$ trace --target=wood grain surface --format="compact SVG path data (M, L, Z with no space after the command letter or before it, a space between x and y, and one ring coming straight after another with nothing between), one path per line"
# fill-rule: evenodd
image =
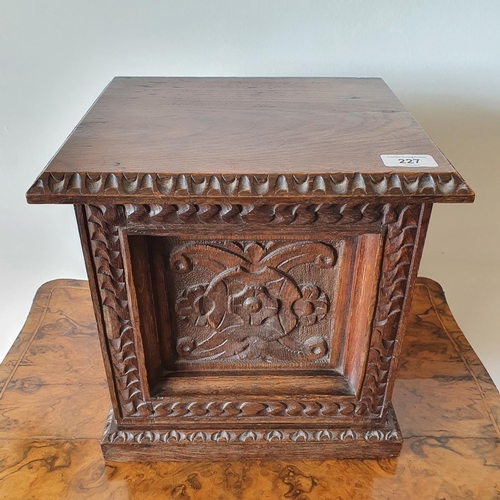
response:
M444 201L472 201L474 194L446 158L382 80L374 78L154 78L133 77L113 79L28 192L30 203L82 203L82 197L93 202L117 199L146 203L158 198L166 200L197 199L205 197L232 198L241 196L268 197L295 197L308 196L336 198L355 195L375 197L409 195ZM380 158L387 154L432 155L438 167L387 167Z
M439 166L438 172L454 171L447 160L381 79L323 78L116 78L109 85L47 168L51 171L126 172L148 172L152 168L160 172L215 174L236 172L262 174L275 169L281 173L358 171L363 172L388 172L395 169L383 166L380 154L428 154L434 157Z
M334 500L355 499L496 499L500 497L500 397L489 376L452 317L441 288L432 280L418 279L393 398L405 440L402 454L398 459L321 461L289 461L285 455L281 461L251 461L127 463L103 462L99 441L110 403L87 283L73 280L55 280L42 286L36 296L26 324L0 368L0 498L37 500L67 498L98 499L254 499Z
M176 236L166 236L163 219L153 217L150 235L133 233L134 222L127 220L127 214L143 212L143 207L99 206L76 207L113 409L102 443L104 455L109 460L165 460L278 459L284 456L296 459L364 458L397 457L403 440L391 404L395 373L431 206L410 204L375 208L346 205L340 213L334 206L326 226L319 220L310 223L316 230L305 238L300 234L261 235L262 223L250 226L246 235L233 236L231 227L218 226L218 232L199 239L188 232L193 225L177 224ZM318 394L314 384L299 384L302 374L313 374L334 389L329 395ZM193 375L193 391L169 391L175 378ZM351 223L337 234L335 227L345 216ZM239 375L251 374L255 382L245 387ZM286 394L280 388L284 376L289 379ZM282 222L285 229L293 229L287 221Z

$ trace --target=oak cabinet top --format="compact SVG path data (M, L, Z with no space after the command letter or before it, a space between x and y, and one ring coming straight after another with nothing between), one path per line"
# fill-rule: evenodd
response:
M169 78L122 77L114 78L27 193L28 201L33 203L142 202L172 202L210 199L233 200L240 197L301 199L374 198L406 198L411 196L423 201L472 201L474 194L449 162L382 80L374 78ZM395 163L397 155L429 155L438 166L421 167L417 164ZM394 155L388 166L384 164L381 155Z

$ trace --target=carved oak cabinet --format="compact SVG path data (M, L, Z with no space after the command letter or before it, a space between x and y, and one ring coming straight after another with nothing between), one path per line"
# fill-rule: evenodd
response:
M471 202L475 195L381 79L305 78L117 78L112 81L26 194L30 203L74 203L91 288L112 403L101 446L106 458L114 460L183 460L190 459L374 457L396 456L403 443L391 402L398 355L433 202Z

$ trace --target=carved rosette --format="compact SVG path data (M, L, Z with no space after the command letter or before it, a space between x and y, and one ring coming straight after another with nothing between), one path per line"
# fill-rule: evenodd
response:
M175 304L175 311L179 320L179 330L183 332L177 339L177 352L180 359L191 360L220 360L225 359L272 361L277 360L316 360L325 356L328 350L327 342L321 335L313 334L300 339L292 334L299 328L306 329L325 319L330 307L331 298L317 286L309 283L297 283L290 271L303 264L312 264L321 269L333 268L337 254L331 245L318 242L269 242L232 242L190 243L174 249L170 256L170 269L177 274L187 274L196 269L204 268L210 271L212 276L209 282L185 287L179 294Z
M151 411L151 406L144 396L144 382L140 376L137 356L138 346L135 337L130 315L130 306L125 277L122 242L120 236L121 227L123 222L120 217L119 208L115 206L86 206L86 211L90 242L90 249L92 254L104 321L105 334L122 416L148 416Z

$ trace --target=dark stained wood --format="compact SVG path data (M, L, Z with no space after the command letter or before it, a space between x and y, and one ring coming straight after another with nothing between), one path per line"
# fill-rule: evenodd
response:
M149 387L153 387L162 380L163 370L161 360L161 354L156 315L151 313L155 310L152 280L153 273L151 266L152 260L146 237L139 236L128 239L130 254L131 266L136 293L137 307L139 318L141 335L144 351L145 363L148 367L147 374Z
M349 303L340 303L339 308L345 316L349 316L347 324L355 334L346 336L343 352L343 370L346 377L355 389L356 393L360 392L363 380L363 374L368 357L372 318L375 305L376 289L381 256L381 245L380 236L376 234L366 234L358 239L354 261L358 266L358 272L353 272L353 282L349 293L345 292L341 294ZM349 307L350 304L356 304L356 307Z
M380 154L431 154L440 166L437 173L454 172L453 168L381 79L295 78L289 79L273 78L251 79L209 78L116 78L110 84L51 162L47 170L54 172L145 172L197 174L230 174L234 171L252 174L268 174L270 168L281 174L356 172L388 173L394 170L384 166L380 159Z
M38 292L24 327L0 368L0 496L11 499L51 500L57 498L108 499L148 499L156 497L193 500L210 498L245 499L261 498L323 500L330 498L342 500L361 499L437 498L479 500L495 498L500 495L500 395L454 320L439 285L431 280L418 279L416 285L393 398L405 439L401 455L396 459L362 460L293 460L284 454L279 460L182 462L103 462L99 441L109 402L89 291L85 281L57 280L43 285ZM71 346L82 339L77 349Z
M233 368L235 363L241 368L252 369L258 368L271 369L284 368L291 363L302 369L328 367L332 343L333 319L333 291L337 289L337 270L340 241L297 241L297 238L277 241L264 240L256 238L249 241L215 240L187 241L166 239L166 250L169 286L167 293L170 298L173 315L172 332L176 341L176 361L179 369L214 368L224 369Z
M312 370L308 371L301 371L295 379L278 371L273 374L271 389L262 384L259 378L251 371L238 371L238 384L229 385L223 376L209 374L205 371L197 372L174 372L164 379L154 392L154 397L176 396L187 395L196 396L239 395L265 397L271 391L276 396L286 396L295 391L299 382L302 394L325 395L335 394L342 395L350 394L352 389L346 379L338 373L325 371Z
M299 199L306 194L320 200L324 198L370 197L400 200L402 196L412 196L427 201L471 201L474 195L444 156L380 78L114 78L27 194L31 203L80 203L85 196L86 203L116 203L118 199L130 202L155 203L164 198L194 202L201 199L261 197ZM387 168L381 160L380 154L430 154L439 165L435 168Z
M428 205L383 206L361 212L333 240L320 220L313 223L316 234L302 241L299 233L270 240L259 237L259 224L251 234L209 239L186 235L184 230L174 238L163 236L161 219L149 223L150 236L127 236L134 225L127 214L138 212L133 208L87 206L86 211L87 236L81 242L93 258L90 267L102 305L103 333L111 369L109 384L118 399L102 449L109 459L165 458L205 456L217 459L218 449L205 443L218 439L229 440L226 456L277 458L285 449L295 457L394 456L401 447L401 435L389 404L397 349L404 331L403 313L409 301L430 211ZM142 247L141 253L160 250L163 262L166 288L162 293L157 284L146 288L140 283L155 282L155 274L134 280L133 275L150 268L127 257L130 247ZM140 327L141 302L150 306L141 312L157 318L151 290L156 289L169 311L169 324L157 324L161 335ZM165 361L165 382L151 384L142 373L157 373L158 358L146 353L143 345L161 345L162 334L174 349L159 356ZM313 386L294 384L305 370L315 370L319 386L331 383L332 392L320 395ZM168 382L178 373L197 372L192 390L177 390L180 382ZM180 444L183 454L164 444L172 432L199 436ZM134 433L160 432L154 444L140 450ZM252 394L240 384L240 376L249 374L263 389ZM262 455L260 440L273 442L274 448ZM302 445L304 428L315 438ZM289 377L288 392L284 395L282 377ZM259 435L245 431L257 425L263 430ZM353 206L345 206L345 214L356 213ZM345 438L324 442L327 435ZM132 436L122 443L122 436ZM220 380L212 382L215 373Z
M129 460L165 459L280 458L283 454L297 458L364 458L396 456L402 448L402 436L390 401L414 285L433 201L472 201L472 191L380 79L133 79L119 78L112 82L27 194L30 202L75 203L112 405L102 446L106 458ZM385 168L379 156L385 153L431 154L440 166L434 168Z

